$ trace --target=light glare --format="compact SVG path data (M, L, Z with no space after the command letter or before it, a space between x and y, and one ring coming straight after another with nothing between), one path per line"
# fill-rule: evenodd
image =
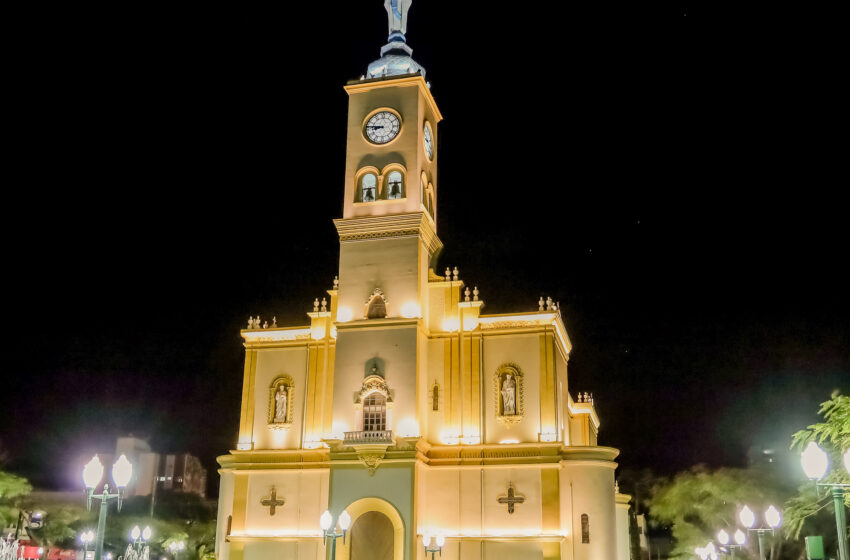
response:
M827 453L819 447L817 443L813 442L809 442L807 446L801 455L801 461L802 467L807 477L812 480L821 480L826 473L829 467L829 458Z
M333 521L331 513L327 510L320 516L320 527L325 531L329 530Z
M730 537L728 533L724 530L722 528L717 534L717 538L718 542L722 545L727 545L730 541Z
M775 506L771 505L765 513L765 519L769 526L774 529L778 528L781 524L781 514Z
M340 527L343 531L347 531L351 524L351 518L345 509L340 516L338 521Z
M755 524L755 515L751 509L746 505L745 505L739 513L739 518L742 524L743 525L748 528L752 528Z
M82 474L84 483L87 488L93 489L101 480L103 476L104 468L96 454L85 466Z
M133 469L132 465L124 454L122 454L113 466L112 469L112 477L118 487L123 488L127 486L132 476Z
M736 544L740 545L744 545L746 542L746 533L739 529L735 531L734 537Z

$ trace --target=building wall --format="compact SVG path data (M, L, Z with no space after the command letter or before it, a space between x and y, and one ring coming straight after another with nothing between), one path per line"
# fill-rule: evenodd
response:
M258 351L255 378L253 433L255 449L296 449L301 447L301 437L304 418L304 399L306 390L307 348L303 347L293 347L265 349ZM286 404L293 407L293 425L287 429L269 429L270 388L275 379L284 375L291 377L294 384L294 402Z

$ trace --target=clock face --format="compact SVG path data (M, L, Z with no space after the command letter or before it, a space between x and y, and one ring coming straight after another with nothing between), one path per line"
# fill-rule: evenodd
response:
M426 123L424 126L424 145L426 153L429 159L433 159L433 139L432 139L430 126Z
M401 124L399 118L396 114L389 111L380 111L369 118L365 126L365 136L372 142L376 144L386 144L395 138L399 134Z

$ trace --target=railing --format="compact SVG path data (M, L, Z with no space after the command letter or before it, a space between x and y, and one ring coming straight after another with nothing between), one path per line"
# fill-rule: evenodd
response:
M378 431L364 431L344 432L344 444L348 445L353 444L386 443L392 443L392 430L380 430Z

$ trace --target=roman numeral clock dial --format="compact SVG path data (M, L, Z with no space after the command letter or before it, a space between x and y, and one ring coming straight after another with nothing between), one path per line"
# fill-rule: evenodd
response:
M367 139L374 144L386 144L395 138L399 133L401 124L399 118L395 113L388 111L379 111L370 117L366 122L364 132Z

